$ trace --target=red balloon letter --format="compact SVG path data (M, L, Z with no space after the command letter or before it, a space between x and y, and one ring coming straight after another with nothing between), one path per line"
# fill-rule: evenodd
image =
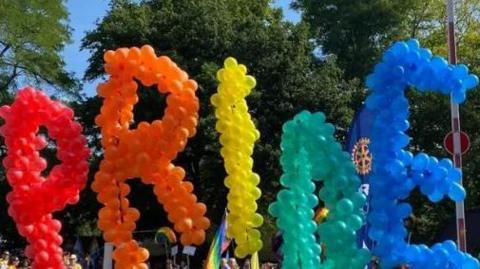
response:
M61 210L68 204L76 204L79 200L79 191L85 187L88 170L88 158L90 153L85 137L81 134L82 126L73 120L73 111L59 102L53 101L43 93L32 88L26 88L19 91L14 102L11 106L4 106L0 108L0 115L6 123L0 128L0 134L4 137L8 152L3 162L6 171L7 179L13 190L6 196L9 206L8 213L14 220L20 234L26 238L29 244L25 252L28 257L34 260L32 269L65 269L62 259L62 250L60 246L63 240L59 233L61 226L60 221L53 219L52 213ZM57 158L61 163L53 167L48 177L42 176L42 172L47 168L47 161L41 157L39 151L46 147L48 141L42 136L37 134L40 126L44 126L48 131L49 135L57 144Z

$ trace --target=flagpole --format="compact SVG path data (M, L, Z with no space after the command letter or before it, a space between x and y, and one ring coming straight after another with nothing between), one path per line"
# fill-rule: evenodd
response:
M168 261L170 257L169 252L169 247L167 245L168 237L167 239L164 243L165 254L166 258L166 269L168 265Z
M111 243L105 242L104 247L104 252L103 267L101 268L106 269L112 269L113 262L112 261L113 246Z
M462 159L460 135L460 122L459 105L455 103L451 96L451 122L453 137L453 158L455 167L462 170ZM450 64L457 64L457 53L455 33L455 0L446 0L447 10L448 37L449 59ZM456 203L456 215L457 237L457 241L460 251L466 251L465 212L464 204L463 200ZM463 185L461 177L460 184Z

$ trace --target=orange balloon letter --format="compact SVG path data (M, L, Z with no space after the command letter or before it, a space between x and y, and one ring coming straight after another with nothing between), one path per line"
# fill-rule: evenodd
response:
M126 180L139 177L146 184L153 184L156 196L167 212L169 221L174 223L174 229L181 234L181 244L186 245L192 244L199 245L205 240L205 231L211 223L205 216L206 208L204 204L197 202L197 197L192 193L193 185L185 180L185 170L172 164L178 153L184 149L188 139L195 135L198 117L199 101L195 94L198 84L166 56L156 57L153 47L145 46L141 48L122 48L115 51L108 51L104 54L105 70L110 76L108 81L99 85L96 91L104 100L100 115L96 117L96 123L101 127L102 143L105 153L91 188L98 193L97 200L105 206L99 212L98 227L103 231L104 239L116 247L113 256L117 268L147 268L145 263L149 255L147 250L139 246L132 236L133 231L136 227L135 223L140 217L139 211L129 206L127 196L130 190ZM156 84L160 93L169 93L166 100L167 106L163 119L154 121L150 124L146 122L139 123L137 129L130 129L130 125L133 121L133 107L138 101L136 80L148 87Z

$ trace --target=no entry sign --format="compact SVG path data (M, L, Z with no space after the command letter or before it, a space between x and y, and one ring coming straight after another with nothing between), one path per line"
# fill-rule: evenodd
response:
M460 137L461 153L462 155L466 153L469 150L470 146L470 140L467 134L463 132L460 132ZM453 136L454 138L453 132L450 132L445 136L444 141L444 147L448 153L452 154L453 155L454 154L453 145Z

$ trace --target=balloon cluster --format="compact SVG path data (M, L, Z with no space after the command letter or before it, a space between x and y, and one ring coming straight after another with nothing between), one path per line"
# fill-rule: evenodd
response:
M8 213L14 220L20 234L26 238L29 244L25 251L26 255L34 261L32 268L37 269L51 268L56 269L64 268L61 245L63 240L59 233L61 229L61 223L53 218L52 213L62 210L68 204L78 203L80 190L85 187L89 168L88 163L90 152L88 148L86 139L81 133L82 129L81 125L73 120L73 111L59 102L53 101L45 94L32 88L26 88L19 91L12 105L0 107L0 115L6 123L0 128L0 134L4 137L7 148L7 155L3 161L6 172L7 179L13 190L6 196L9 206ZM40 126L44 126L48 131L49 136L57 143L57 158L61 163L52 167L49 176L45 177L41 174L47 167L47 161L41 157L39 151L45 148L48 143L44 136L38 134Z
M117 268L148 268L145 263L149 255L147 250L139 246L132 236L140 215L138 210L129 206L127 196L130 190L127 180L133 178L141 178L143 183L154 185L154 192L168 214L168 218L174 225L174 229L181 234L180 242L185 245L200 244L205 240L205 231L211 223L205 216L206 208L204 204L197 202L197 198L193 193L193 185L185 180L185 171L171 162L185 148L188 138L195 135L198 117L199 103L195 93L197 86L196 82L188 78L187 74L166 56L157 57L152 47L144 46L140 48L122 48L115 51L107 51L104 55L105 69L110 76L108 81L99 85L97 90L99 95L104 98L101 114L97 116L96 123L101 129L104 157L91 188L98 193L97 200L105 206L99 212L98 226L104 233L105 240L114 244L116 248L113 255ZM166 99L167 106L162 120L156 120L151 123L140 122L137 129L130 129L130 124L134 121L133 107L138 101L136 80L147 86L157 85L159 93L169 93Z
M247 71L245 66L237 63L236 59L229 57L224 62L225 67L217 72L217 77L219 81L218 92L211 97L211 102L215 107L215 114L218 120L215 128L220 134L221 154L224 159L225 168L228 175L225 180L225 184L230 190L227 197L229 214L227 216L227 236L235 239L237 246L235 250L235 255L242 258L249 254L253 254L262 248L261 233L256 229L263 224L263 217L256 212L257 208L256 200L260 198L262 192L257 186L260 181L260 177L252 171L253 165L252 155L255 141L259 139L260 135L251 118L245 98L256 85L255 79L251 76L246 75Z
M409 203L399 201L406 198L416 186L433 202L439 202L445 195L456 202L465 199L465 192L459 183L461 172L454 167L449 159L440 160L422 153L415 155L404 149L409 144L410 138L406 133L409 127L408 117L409 111L409 104L405 94L405 89L412 85L422 92L431 91L453 97L456 102L464 101L466 92L478 85L478 78L468 73L467 67L463 65L448 65L446 61L439 57L432 57L431 51L421 48L417 40L395 43L384 55L382 62L378 64L367 80L367 86L373 91L366 101L366 106L377 115L373 124L371 149L374 160L370 188L372 196L368 221L370 225L369 237L377 242L373 251L380 259L383 269L406 263L412 268L479 268L478 262L468 254L460 252L453 242L449 241L436 245L430 249L423 245L409 245L405 240L407 233L403 220L413 212Z
M311 268L362 268L369 260L370 256L367 250L357 248L355 231L359 229L364 223L364 217L361 209L365 203L365 196L359 192L360 182L349 154L343 152L339 143L335 141L333 125L325 122L325 117L323 113L313 113L303 111L284 124L281 144L282 154L280 161L284 172L280 179L280 184L286 188L278 192L277 201L272 204L269 209L270 214L277 218L277 226L282 232L284 243L282 247L283 259L282 268L286 269ZM314 213L313 209L319 202L314 193L316 186L313 181L323 181L323 186L319 195L324 202L329 213L326 221L318 226L314 220ZM328 248L327 259L322 265L320 260L321 248L315 237L317 230L321 241Z

